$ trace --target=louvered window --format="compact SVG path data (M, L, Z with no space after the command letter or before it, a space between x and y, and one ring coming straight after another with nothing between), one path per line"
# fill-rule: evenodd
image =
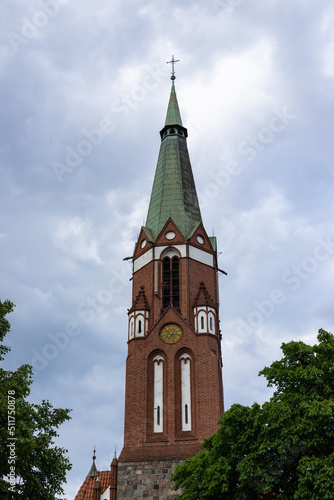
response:
M174 257L171 259L167 256L163 261L163 308L167 308L170 304L177 308L180 304L179 276L179 261L178 257Z

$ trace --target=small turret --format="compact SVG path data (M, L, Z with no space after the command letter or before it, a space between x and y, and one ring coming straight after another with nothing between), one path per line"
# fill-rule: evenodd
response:
M95 446L93 452L93 458L92 456L93 461L92 465L87 475L87 477L91 477L92 478L97 476L97 470L95 462L96 456L95 454L96 452Z
M116 450L111 465L111 469L110 490L110 500L117 500L117 490L118 470L118 462L116 452Z

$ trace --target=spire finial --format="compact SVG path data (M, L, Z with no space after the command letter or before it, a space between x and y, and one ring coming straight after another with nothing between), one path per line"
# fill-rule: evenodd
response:
M88 477L96 477L97 475L97 471L95 463L96 455L96 446L94 446L93 455L92 460L93 458L93 462L89 472L87 476Z
M166 63L171 63L172 65L172 73L171 80L175 80L176 79L175 74L175 63L180 61L181 60L176 60L174 59L174 55L172 55L172 59Z

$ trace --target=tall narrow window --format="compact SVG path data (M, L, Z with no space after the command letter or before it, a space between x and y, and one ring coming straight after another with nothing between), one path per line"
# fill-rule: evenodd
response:
M170 264L170 260L167 256L163 261L163 308L167 308L170 305L171 301L171 279Z
M162 288L163 290L163 308L167 308L169 305L173 305L175 307L179 307L180 303L179 277L179 261L178 257L174 257L171 259L167 256L163 261L163 284Z
M163 357L160 355L156 355L153 360L154 366L154 396L153 425L153 429L154 433L163 432Z
M191 422L191 374L190 369L191 359L189 354L184 354L180 357L181 369L181 400L182 410L181 414L182 422L182 431L190 431L192 427Z
M180 303L179 290L179 260L177 257L173 257L172 262L172 302L174 307L179 307Z
M139 320L138 325L138 333L142 333L142 324L141 320Z
M202 315L200 319L201 321L201 329L204 330L204 318Z

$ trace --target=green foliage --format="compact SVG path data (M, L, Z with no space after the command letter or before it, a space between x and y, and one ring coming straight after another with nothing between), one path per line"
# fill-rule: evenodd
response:
M30 393L30 387L32 383L32 367L28 364L20 366L16 371L7 371L0 367L0 497L4 500L11 499L38 500L54 500L58 495L63 493L62 485L66 478L66 472L72 468L66 455L67 450L54 446L54 439L58 436L57 429L63 422L69 419L69 410L53 408L47 400L38 405L28 402L26 398ZM13 310L13 305L9 300L0 303L0 362L10 349L2 344L3 339L10 329L10 324L6 318L7 314ZM16 483L14 487L10 479L15 477ZM9 477L12 468L16 472Z
M4 356L9 350L9 348L1 344L6 334L9 332L10 328L10 324L6 317L6 315L13 311L14 305L13 303L8 300L6 300L3 302L0 301L0 361L4 360Z
M318 344L310 346L300 342L291 342L282 345L283 358L262 370L259 375L265 375L269 386L275 386L276 390L270 401L260 406L255 403L251 408L236 404L223 414L218 431L204 442L202 451L177 468L174 474L175 488L183 488L182 500L207 499L262 499L277 498L293 500L317 499L328 500L333 498L334 484L334 335L319 329Z

